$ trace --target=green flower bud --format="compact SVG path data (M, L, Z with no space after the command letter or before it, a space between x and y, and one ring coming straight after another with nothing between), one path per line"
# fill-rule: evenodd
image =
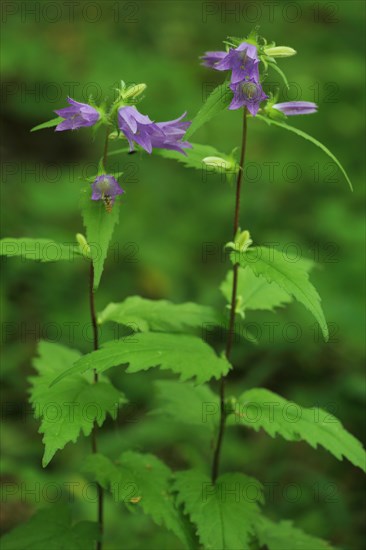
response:
M77 235L76 233L76 241L78 242L80 251L82 255L86 258L90 259L90 247L87 242L86 238L82 234L78 233Z
M129 100L134 98L140 95L144 92L147 87L147 85L143 83L134 85L129 86L126 90L121 91L121 96L124 101Z
M201 161L205 164L218 170L218 171L221 170L230 171L234 169L235 165L234 161L231 162L220 157L212 156L208 157L206 157Z
M264 53L268 56L273 58L278 57L280 58L289 57L294 55L298 52L292 48L284 46L278 46L276 47L272 47L264 48Z

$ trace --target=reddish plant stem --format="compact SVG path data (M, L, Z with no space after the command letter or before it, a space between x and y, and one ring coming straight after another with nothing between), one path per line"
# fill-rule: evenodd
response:
M241 154L239 164L239 168L236 185L235 205L233 227L233 238L234 242L239 226L240 204L243 170L245 158L247 131L247 111L245 107L243 110L243 122L242 137ZM226 422L225 399L225 376L220 379L220 415L219 430L216 445L214 452L211 475L212 483L215 483L218 476L220 457ZM231 303L229 323L225 354L227 359L230 360L234 336L235 313L237 298L238 272L239 264L235 263L233 267L233 281Z

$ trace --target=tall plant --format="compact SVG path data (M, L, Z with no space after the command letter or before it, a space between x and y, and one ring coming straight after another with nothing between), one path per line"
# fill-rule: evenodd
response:
M225 432L235 426L267 432L271 437L280 436L289 441L305 441L313 447L322 446L338 459L347 458L352 464L365 470L365 454L360 443L343 428L339 420L318 407L304 408L264 388L254 388L234 397L226 394L226 380L233 368L232 352L235 335L248 311L274 309L296 300L304 305L314 317L327 341L328 331L319 296L309 279L313 261L285 256L279 249L254 245L248 229L242 230L241 202L249 124L257 121L289 131L311 142L321 149L338 165L350 187L351 183L343 167L330 151L316 139L288 124L287 116L315 113L317 106L309 102L279 103L276 95L264 90L267 71L277 70L287 86L286 77L277 64L277 59L294 55L294 49L269 44L254 31L246 39L228 38L222 51L208 52L203 56L203 64L212 69L229 73L228 79L214 90L191 123L181 120L184 116L172 121L156 123L136 108L137 99L146 88L143 84L128 87L122 82L116 99L110 106L80 103L69 98L69 106L56 112L58 117L38 126L34 130L56 127L56 131L74 130L83 127L104 128L105 138L97 173L82 187L81 208L86 235L78 234L76 245L69 246L46 239L2 239L0 253L43 262L84 259L89 265L89 305L93 336L93 350L83 355L77 350L45 341L40 342L34 364L36 373L31 379L30 398L45 446L42 464L45 468L57 452L83 434L90 437L92 452L82 464L86 478L96 483L98 492L96 522L73 523L68 508L55 506L40 511L26 523L3 538L3 550L21 547L26 539L28 549L46 548L52 539L54 548L102 548L105 529L103 507L105 492L110 493L116 503L121 502L150 516L159 525L173 532L180 541L176 547L219 549L246 549L266 546L271 550L287 548L331 548L326 542L306 534L287 521L273 522L263 512L264 499L262 483L240 472L223 472L220 461L225 449ZM120 303L109 303L100 314L96 312L94 297L98 288L114 227L119 219L119 206L124 192L118 181L124 175L108 171L109 157L139 150L184 162L185 167L216 171L236 181L233 203L231 240L225 245L232 265L220 287L227 304L221 311L193 303L176 304L163 300L155 301L133 296ZM211 461L204 471L196 469L174 472L158 457L131 450L123 453L117 462L107 458L98 445L98 433L108 414L115 419L118 409L128 403L128 397L115 388L106 373L112 367L121 367L127 375L157 367L179 375L180 380L165 380L158 383L161 404L160 411L179 422L206 427L213 441ZM242 119L242 135L239 153L223 154L210 145L188 142L197 130L225 109L238 110ZM99 326L109 322L119 323L135 334L135 338L100 342ZM197 332L207 324L225 330L225 344L218 354ZM50 403L57 407L57 418L48 417ZM124 147L110 151L111 143L122 143Z

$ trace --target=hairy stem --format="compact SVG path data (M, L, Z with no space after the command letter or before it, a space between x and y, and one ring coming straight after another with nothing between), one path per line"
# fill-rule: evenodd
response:
M235 241L236 234L239 228L240 202L243 170L245 159L247 128L247 111L245 107L243 110L243 119L242 140L240 161L239 163L240 167L237 175L235 204L233 226L233 240ZM225 376L220 379L220 415L219 430L213 458L211 478L214 484L218 476L220 457L226 422L225 399ZM239 263L233 265L233 281L231 303L230 314L225 354L227 359L230 360L234 336L235 311L236 307L238 275Z

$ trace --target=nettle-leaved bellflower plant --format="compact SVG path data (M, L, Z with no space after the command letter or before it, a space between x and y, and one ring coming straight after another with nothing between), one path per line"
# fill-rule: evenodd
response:
M81 205L86 234L76 233L76 244L70 247L47 239L4 239L1 244L1 254L49 262L49 245L58 247L60 260L87 261L89 265L89 303L93 340L92 349L86 354L54 342L40 341L31 381L30 400L43 435L44 453L42 463L45 468L65 446L75 442L81 434L91 437L91 453L85 456L85 448L77 453L86 483L93 482L97 485L96 522L71 523L68 510L62 515L58 506L40 510L25 529L32 537L32 548L44 548L44 535L38 526L45 524L49 538L55 538L62 548L102 549L104 542L111 548L121 544L113 540L103 516L105 492L111 492L110 505L117 501L131 512L150 515L159 528L170 530L169 549L186 548L220 549L289 548L289 539L293 547L311 550L330 547L326 542L308 535L287 521L277 521L267 517L261 482L238 471L224 471L221 459L228 443L225 432L236 426L232 439L240 429L266 432L297 444L300 439L314 447L322 446L337 459L344 458L365 471L365 454L359 441L346 431L336 418L318 407L309 408L293 403L267 388L254 388L238 391L240 370L231 388L237 395L228 395L226 378L235 367L234 345L248 349L256 340L248 335L245 341L238 341L237 334L248 334L243 322L256 310L272 315L276 309L295 300L306 307L327 342L329 334L319 295L310 280L310 271L314 263L298 256L294 259L278 248L254 245L253 231L240 230L241 200L249 124L265 123L269 127L280 128L315 144L335 162L351 187L347 173L334 155L319 141L287 123L287 116L316 113L317 104L305 101L278 103L278 93L263 89L268 70L277 70L276 59L295 55L292 48L270 44L252 32L248 37L227 39L226 51L208 52L204 57L204 64L218 71L231 71L231 85L226 81L215 89L190 123L182 120L185 115L167 122L155 122L135 108L136 99L147 89L144 83L128 87L122 82L116 99L108 106L77 102L69 97L69 107L56 111L59 117L38 126L34 130L56 127L57 132L91 126L94 133L104 126L105 136L97 174L83 184ZM222 302L219 308L193 303L178 304L164 300L149 300L135 295L106 305L97 315L94 295L99 286L115 225L119 222L120 196L125 192L117 181L123 174L111 170L111 157L117 155L122 159L134 149L183 162L186 168L199 170L201 176L220 173L231 181L235 178L231 235L222 235L228 254L228 271L221 284ZM158 412L194 428L188 442L197 449L185 454L186 470L173 471L159 456L134 450L125 451L118 457L108 457L97 444L99 431L108 415L116 420L119 407L124 408L135 397L127 395L131 384L125 378L161 367L165 378L159 381ZM228 153L219 152L212 144L191 143L191 135L215 116L229 108L239 110L243 124L241 145ZM114 322L123 325L122 337L100 345L102 324ZM8 535L3 548L24 548L24 530L21 526ZM197 334L199 328L210 325L226 338L216 340L213 347ZM195 435L200 421L210 443L198 461L202 467L196 467L203 434ZM128 513L122 515L124 537L130 530ZM50 420L47 413L50 402L57 410L57 418ZM223 195L232 192L233 186L221 186ZM127 326L135 338L124 337ZM122 268L117 292L124 283ZM78 414L80 403L89 414ZM224 498L235 487L235 498ZM110 152L110 147L118 143L123 146ZM158 417L150 414L149 426ZM248 403L256 413L248 414ZM172 379L167 379L167 370L172 371ZM186 188L182 188L182 201L186 196ZM127 194L122 206L128 207ZM112 367L117 370L109 377Z

